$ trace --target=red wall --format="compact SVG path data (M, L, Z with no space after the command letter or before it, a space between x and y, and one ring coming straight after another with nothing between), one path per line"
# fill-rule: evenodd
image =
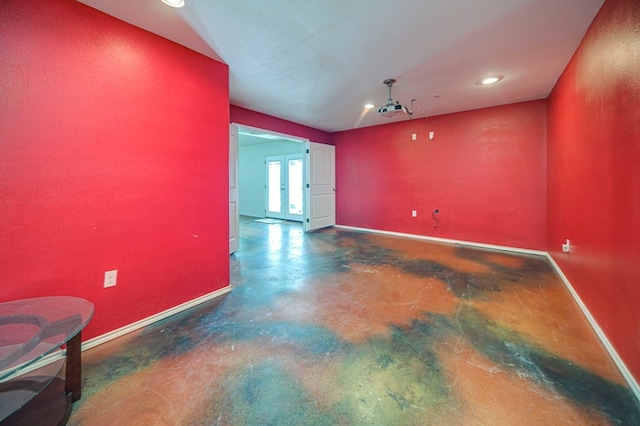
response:
M228 110L218 106L228 104L228 67L71 0L0 1L0 93L0 301L47 295L71 295L86 298L95 304L95 315L84 335L86 340L229 285L228 234ZM118 284L115 288L102 289L105 270L118 269Z
M634 376L640 379L640 77L640 3L636 0L607 0L592 24L575 55L554 89L549 100L548 249ZM571 253L562 253L561 245L568 237L573 247Z
M232 123L241 124L265 130L269 130L292 136L296 136L308 139L313 142L332 144L332 137L329 133L313 128L250 110L232 105L230 107L230 119Z
M344 225L533 249L545 249L546 209L546 101L529 102L400 122L335 133L337 196L337 223ZM435 222L431 215L437 208L440 225L434 229ZM435 140L428 140L429 131L435 132ZM411 217L412 210L417 210L418 217ZM411 140L415 132L417 141Z

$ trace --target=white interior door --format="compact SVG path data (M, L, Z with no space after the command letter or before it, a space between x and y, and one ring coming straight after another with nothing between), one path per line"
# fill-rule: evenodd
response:
M230 124L229 135L229 254L236 252L239 248L239 216L238 193L238 127L234 124Z
M306 203L304 227L306 232L321 228L335 226L335 146L311 142L306 142L306 174L307 188L306 195L307 201Z

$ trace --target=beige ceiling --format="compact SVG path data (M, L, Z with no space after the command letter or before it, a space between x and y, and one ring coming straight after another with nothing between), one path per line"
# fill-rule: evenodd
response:
M381 82L388 78L398 79L392 91L393 99L407 104L415 97L413 119L448 113L547 97L576 49L604 0L186 0L187 6L181 9L170 8L158 0L78 0L88 5L129 23L164 37L229 65L231 104L243 107L330 132L410 119L406 116L382 118L373 110L364 111L363 104L370 102L378 106L387 102L387 87ZM476 80L491 74L504 75L502 82L492 86L477 86Z

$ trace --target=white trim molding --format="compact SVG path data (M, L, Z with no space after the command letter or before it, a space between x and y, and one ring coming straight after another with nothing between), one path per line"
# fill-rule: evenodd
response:
M223 288L176 306L125 326L102 335L83 342L82 346L82 350L86 350L107 342L116 338L134 331L164 319L201 304L219 297L232 291L232 286L229 285Z
M547 252L543 251L505 246L489 244L459 240L413 234L362 228L341 225L337 225L334 227L338 228L363 232L410 238L430 241L444 243L459 245L503 251L541 256L546 256Z
M551 255L547 252L546 256L556 272L560 277L585 316L598 337L632 390L632 391L640 402L640 386L617 353L615 349L595 320L559 266L555 261Z

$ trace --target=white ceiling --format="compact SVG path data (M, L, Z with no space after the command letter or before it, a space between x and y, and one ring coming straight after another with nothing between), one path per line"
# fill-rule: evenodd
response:
M387 118L378 116L375 110L364 111L363 104L370 102L377 106L387 103L387 88L382 82L389 77L397 79L392 94L395 100L406 103L415 98L413 119L448 113L547 97L570 59L604 0L236 0L186 0L187 6L181 9L170 8L158 0L78 0L83 3L230 65L230 100L232 104L330 132L403 120L409 117ZM490 74L501 74L505 78L494 86L479 86L476 81Z

